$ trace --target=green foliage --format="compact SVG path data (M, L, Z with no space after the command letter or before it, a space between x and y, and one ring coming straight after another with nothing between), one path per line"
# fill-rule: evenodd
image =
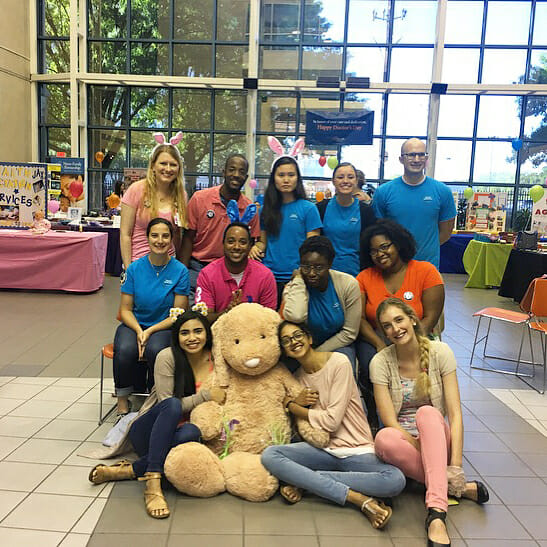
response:
M519 209L513 216L512 222L513 230L516 231L522 231L527 229L530 223L531 213L530 209Z

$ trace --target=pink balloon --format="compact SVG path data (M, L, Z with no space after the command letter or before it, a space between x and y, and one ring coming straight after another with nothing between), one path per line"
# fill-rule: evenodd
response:
M249 182L249 184L250 188L255 189L256 189L258 184L256 180L255 179L251 179Z
M59 202L56 200L55 200L52 199L48 201L47 207L50 213L54 214L59 210L60 206Z

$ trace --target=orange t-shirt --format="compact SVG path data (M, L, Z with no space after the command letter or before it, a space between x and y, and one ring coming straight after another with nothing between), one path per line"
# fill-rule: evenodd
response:
M376 320L376 310L380 303L387 298L394 297L401 299L412 307L419 318L423 318L423 310L422 299L423 291L432 287L444 284L441 276L435 266L425 261L409 260L402 285L398 291L393 294L389 292L385 285L381 270L376 267L367 268L358 274L357 278L361 291L366 297L365 315L368 322L375 328L377 327Z

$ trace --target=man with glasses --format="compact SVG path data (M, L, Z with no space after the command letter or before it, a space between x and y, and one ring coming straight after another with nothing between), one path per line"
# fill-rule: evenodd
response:
M428 156L425 143L417 138L411 138L402 143L400 161L404 168L404 175L378 187L374 196L373 205L376 217L392 219L407 228L415 238L417 246L416 260L428 261L439 268L440 256L440 246L448 240L454 227L454 223L457 213L452 193L447 185L424 174Z

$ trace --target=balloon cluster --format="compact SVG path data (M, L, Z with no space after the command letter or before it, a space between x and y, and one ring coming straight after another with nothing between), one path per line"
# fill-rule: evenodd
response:
M324 168L325 164L329 166L329 168L333 170L337 167L338 163L338 159L334 156L329 156L328 158L324 156L321 156L318 160L319 165Z

